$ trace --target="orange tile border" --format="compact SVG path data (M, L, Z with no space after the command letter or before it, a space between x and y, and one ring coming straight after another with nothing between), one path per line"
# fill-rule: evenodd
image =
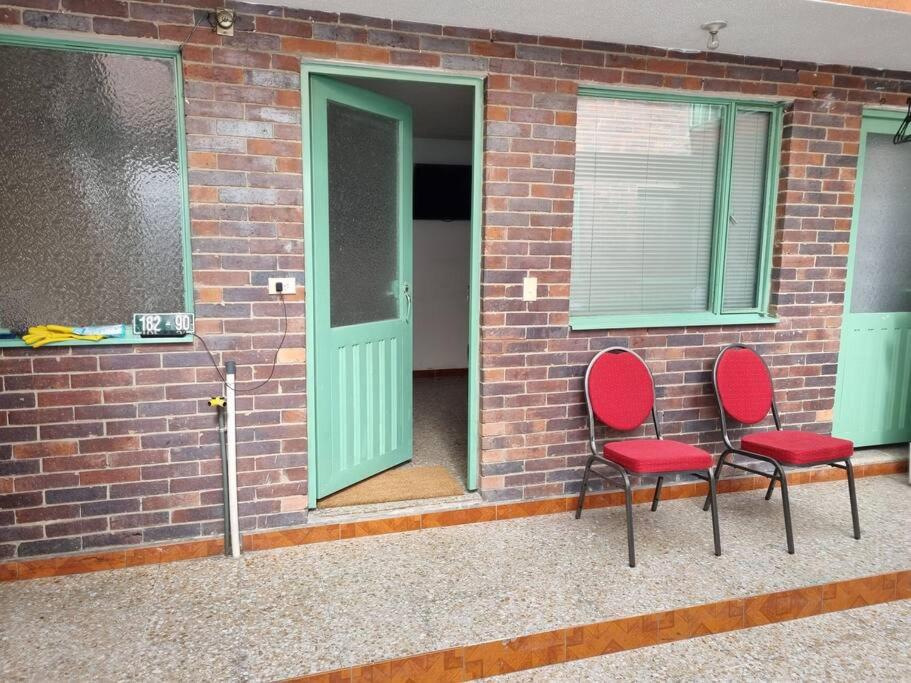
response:
M813 586L804 588L771 593L752 597L746 600L744 613L745 627L752 627L818 615L822 613L822 604L823 586Z
M774 593L757 595L649 614L548 631L514 638L469 645L292 678L286 680L303 683L352 683L356 681L384 682L405 681L413 683L444 681L465 681L708 635L803 618L883 602L911 598L911 571L900 571ZM824 595L833 596L828 609L823 609ZM864 601L857 598L870 591Z
M461 648L438 651L416 656L390 660L353 667L350 671L348 678L327 679L333 681L348 681L362 683L381 681L437 681L441 683L463 681L463 653Z
M895 598L898 600L911 599L911 570L903 571L898 573L896 581L896 591Z
M823 587L822 600L822 612L825 613L866 606L894 600L896 595L896 587L899 573L892 573L831 583Z
M745 599L733 599L719 602L672 610L659 615L657 629L658 643L672 642L678 640L736 630L744 627Z
M570 628L566 630L566 660L569 661L618 652L658 644L658 617L654 615L645 615L619 619Z
M558 663L564 662L566 649L565 628L506 640L494 641L462 648L463 656L463 667L461 680L466 680L503 674Z
M577 498L572 496L537 500L484 504L472 507L348 522L316 525L245 534L242 539L244 551L257 551L384 534L568 512L575 510ZM216 556L223 552L223 538L218 537L165 545L140 547L86 554L15 560L0 563L0 582L83 573ZM789 485L826 482L846 478L843 471L831 468L789 472ZM722 479L719 483L719 493L741 492L767 487L767 479L756 476ZM856 466L855 474L858 478L907 472L908 464L905 460ZM662 491L662 500L706 496L708 486L702 482L667 485ZM590 493L586 498L585 509L623 506L623 493L618 491ZM634 490L635 503L651 502L653 489L645 487Z
M421 517L421 526L425 529L492 521L496 521L496 506L480 506L476 507L425 513Z
M242 541L244 549L252 551L263 550L337 540L341 539L341 524L328 524L279 530L254 534L245 534Z
M496 504L496 520L504 520L566 512L568 508L568 502L573 499L565 497L526 501L511 503Z
M341 525L341 539L355 538L383 534L421 530L421 515L404 516L358 521Z

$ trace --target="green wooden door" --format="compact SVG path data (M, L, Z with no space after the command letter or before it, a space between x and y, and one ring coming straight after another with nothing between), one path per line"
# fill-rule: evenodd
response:
M315 369L316 473L317 499L412 458L412 357L411 112L405 104L327 77L311 76L311 173L313 213L313 262L315 289L308 302L315 319Z
M892 139L901 119L900 115L883 112L866 112L862 126L860 155L848 263L848 279L838 367L833 434L853 440L858 447L911 441L911 144L893 145Z

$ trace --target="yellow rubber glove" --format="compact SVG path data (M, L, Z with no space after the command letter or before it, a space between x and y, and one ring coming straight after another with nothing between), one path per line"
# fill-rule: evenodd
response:
M80 335L73 332L73 328L59 325L42 325L40 326L30 327L27 334L22 337L23 341L34 349L48 344L77 339L92 341L99 341L105 337L102 335Z

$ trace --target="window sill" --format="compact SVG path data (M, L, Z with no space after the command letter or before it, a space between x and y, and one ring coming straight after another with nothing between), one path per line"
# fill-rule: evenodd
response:
M615 316L586 316L582 315L570 316L570 329L575 330L597 330L674 327L776 324L779 318L767 314L757 313L716 314L712 313L677 313L675 314L654 314Z
M38 352L47 349L76 346L92 346L99 347L117 345L177 344L192 344L194 340L191 335L180 337L138 337L131 335L119 338L108 338L97 341L75 340L53 343L34 349ZM32 348L20 339L0 339L0 348Z

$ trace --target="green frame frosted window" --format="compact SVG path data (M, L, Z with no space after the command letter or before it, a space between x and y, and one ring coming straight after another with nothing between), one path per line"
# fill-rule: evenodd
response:
M781 135L781 104L683 95L580 88L578 101L573 235L570 298L570 324L573 329L596 329L775 322L768 314L771 248Z
M180 56L178 50L0 34L0 89L6 96L0 115L4 135L0 141L0 235L4 248L0 256L0 328L18 333L30 326L43 324L82 325L126 324L129 328L134 312L193 312L186 157ZM128 337L82 344L161 342ZM19 339L0 339L0 346L22 346Z

